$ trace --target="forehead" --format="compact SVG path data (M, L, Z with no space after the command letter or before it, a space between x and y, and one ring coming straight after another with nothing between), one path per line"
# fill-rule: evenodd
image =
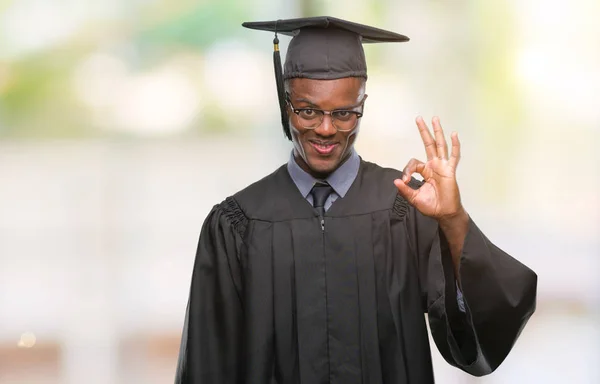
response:
M365 90L365 79L356 77L349 77L333 80L321 80L302 78L296 78L289 80L289 90L293 100L301 99L305 99L316 105L318 105L324 108L334 107L339 104L350 105L357 102L363 97Z

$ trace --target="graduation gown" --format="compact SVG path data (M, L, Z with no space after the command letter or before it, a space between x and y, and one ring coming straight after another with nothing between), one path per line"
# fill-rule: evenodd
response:
M399 195L392 181L401 177L401 172L361 161L359 173L345 197L334 202L321 221L317 212L300 193L290 177L285 166L214 207L203 225L196 254L175 382L181 384L215 383L348 384L428 384L434 382L425 313L436 345L447 362L473 375L480 376L493 372L506 357L535 308L537 277L534 272L491 243L471 220L464 244L459 271L465 309L463 313L458 307L455 277L449 247L436 221L421 214ZM413 178L411 185L417 189L420 183Z

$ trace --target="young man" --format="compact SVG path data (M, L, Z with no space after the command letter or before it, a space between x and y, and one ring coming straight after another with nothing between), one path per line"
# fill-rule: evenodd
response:
M284 132L294 145L288 164L215 206L202 227L192 279L176 381L183 384L216 383L301 383L428 384L434 381L424 312L428 314L429 323L437 348L449 363L476 376L489 374L503 362L535 308L537 275L490 242L470 218L461 202L455 175L460 156L460 144L454 132L449 151L439 120L433 118L433 137L423 119L416 119L425 148L427 161L410 160L402 172L377 166L360 158L354 149L365 101L366 65L362 46L363 42L408 41L405 36L329 17L243 24L247 27L292 35L282 74L276 37L275 65ZM423 175L423 183L411 177L414 172Z

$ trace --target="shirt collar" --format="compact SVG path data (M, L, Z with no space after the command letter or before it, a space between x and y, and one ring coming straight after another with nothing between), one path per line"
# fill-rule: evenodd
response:
M326 180L338 195L343 198L350 188L352 184L357 177L360 165L360 158L353 147L350 157L327 178ZM317 180L298 165L295 159L293 150L287 164L288 173L305 199L309 194Z

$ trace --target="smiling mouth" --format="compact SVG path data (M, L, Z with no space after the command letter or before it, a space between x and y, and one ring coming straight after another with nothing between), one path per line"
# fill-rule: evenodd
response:
M328 155L332 153L335 148L338 144L336 143L324 143L312 141L310 141L311 146L315 149L316 152L322 155Z

